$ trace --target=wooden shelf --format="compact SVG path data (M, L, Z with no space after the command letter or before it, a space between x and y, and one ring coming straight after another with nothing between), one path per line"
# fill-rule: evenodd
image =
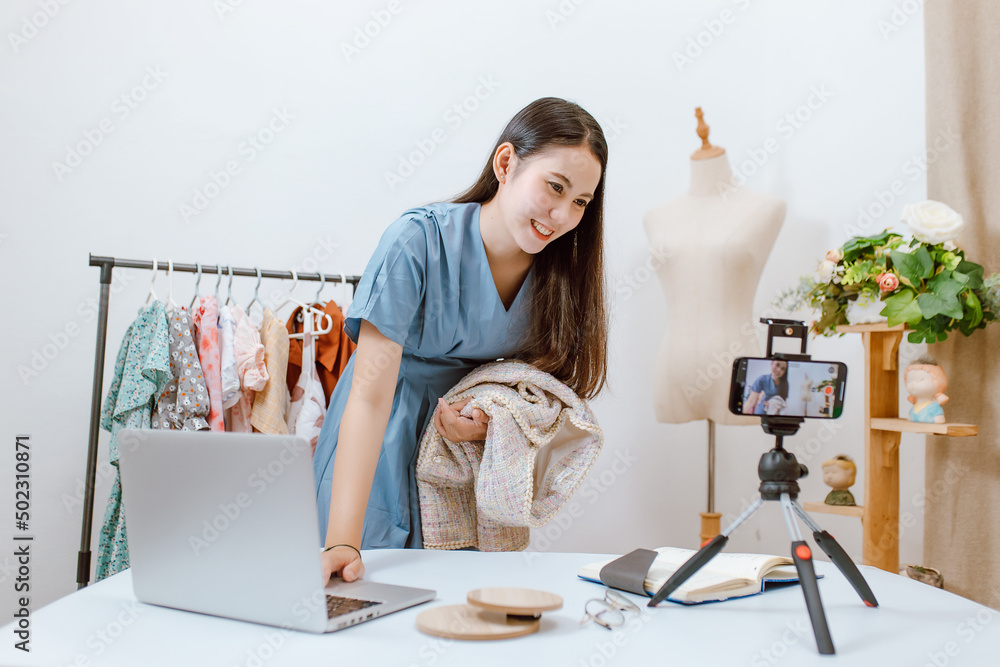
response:
M870 420L872 429L883 431L944 435L957 437L978 435L978 426L973 424L955 423L920 423L898 418L874 418Z
M829 505L823 502L806 502L802 505L807 512L823 513L862 518L864 514L864 506L841 506Z
M904 323L890 328L886 322L881 323L862 324L852 325L842 325L835 328L836 333L854 333L875 332L904 331L908 329Z
M899 448L902 432L954 436L978 435L978 426L971 424L922 424L899 418L899 399L900 369L898 363L898 348L907 328L904 324L890 328L886 323L840 326L836 333L859 333L865 350L864 381L865 460L864 507L843 507L827 506L823 503L805 503L805 508L812 511L857 516L863 520L862 562L892 573L899 572Z

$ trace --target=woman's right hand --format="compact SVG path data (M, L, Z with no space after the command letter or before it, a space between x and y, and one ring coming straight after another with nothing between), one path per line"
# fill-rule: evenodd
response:
M325 586L332 576L339 573L345 582L351 582L363 577L365 569L360 554L351 547L343 546L337 546L321 554L322 572L322 580Z

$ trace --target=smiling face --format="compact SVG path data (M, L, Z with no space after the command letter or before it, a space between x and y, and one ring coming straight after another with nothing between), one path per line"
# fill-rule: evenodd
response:
M500 161L503 169L499 197L505 227L520 249L527 254L536 254L556 239L570 232L578 226L588 205L593 198L601 179L601 164L586 146L552 146L524 160L518 160L510 147L508 159ZM498 156L505 150L502 145Z
M771 361L771 371L772 375L775 380L779 380L785 375L787 367L787 362L776 360Z
M905 381L905 385L908 392L919 399L928 399L933 397L936 393L934 381L929 372L921 369L913 369L906 373Z
M823 480L826 485L838 490L845 490L854 484L855 478L855 474L853 470L836 464L823 465Z

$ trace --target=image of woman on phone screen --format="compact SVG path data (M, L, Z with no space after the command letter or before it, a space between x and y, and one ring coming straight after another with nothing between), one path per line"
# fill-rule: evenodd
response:
M787 361L779 360L770 360L770 373L760 375L750 386L749 394L743 405L743 414L770 415L777 415L785 407L789 390L787 378Z

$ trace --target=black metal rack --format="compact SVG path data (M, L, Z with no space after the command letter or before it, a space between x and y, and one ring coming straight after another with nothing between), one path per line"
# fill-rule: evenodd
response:
M244 268L219 265L209 265L137 260L89 255L89 266L101 267L99 310L97 325L96 348L86 474L80 549L78 554L77 571L78 588L84 587L90 582L91 542L101 404L102 396L110 291L114 267L152 270L169 270L188 273L202 273L261 278L294 279L323 283L344 281L356 286L360 280L360 276L348 276L314 273L294 274L290 271L265 270L256 268Z

